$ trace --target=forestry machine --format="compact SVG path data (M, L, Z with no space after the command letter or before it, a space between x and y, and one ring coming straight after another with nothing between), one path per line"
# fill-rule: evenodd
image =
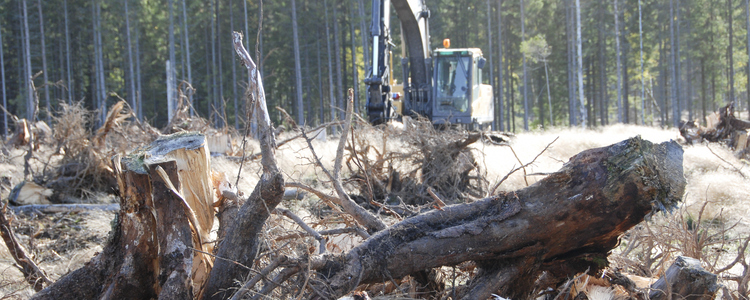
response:
M492 122L494 115L492 85L481 84L481 70L486 62L479 48L450 48L450 39L443 40L443 48L430 50L428 21L430 14L423 0L372 0L372 23L370 28L372 41L372 62L364 81L368 87L366 107L369 121L375 125L406 116L414 117L418 115L428 118L434 125L449 124L465 124L471 127L482 126ZM393 84L390 30L390 4L395 8L401 27L403 49L401 62L403 79L402 84Z

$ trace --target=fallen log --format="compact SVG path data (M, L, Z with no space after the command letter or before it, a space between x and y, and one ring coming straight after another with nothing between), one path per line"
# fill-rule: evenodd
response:
M159 138L148 147L130 154L121 160L117 157L113 158L115 172L120 190L120 208L104 250L81 268L63 277L52 285L33 296L33 299L180 299L189 299L200 293L211 267L211 258L193 249L209 252L208 235L213 219L213 189L209 173L209 154L204 136L197 133L182 133Z
M649 299L654 300L680 299L693 300L706 300L713 299L716 294L721 287L717 282L717 276L705 270L701 265L700 261L689 257L679 256L671 266L667 270L664 276L660 277L655 283L650 286Z
M575 156L559 171L529 187L515 192L503 193L469 204L454 205L409 218L376 234L346 254L330 254L310 258L318 272L314 288L317 299L333 299L343 296L361 284L385 282L431 268L455 265L465 261L476 261L481 270L469 285L464 299L486 299L493 293L516 299L527 298L534 288L534 282L542 272L546 272L552 285L558 285L568 277L587 270L594 272L606 266L608 253L617 243L619 235L640 222L648 215L673 208L682 199L685 183L682 168L682 149L674 141L656 145L636 137L608 147L588 150Z
M730 147L736 148L744 149L747 143L747 139L740 147L737 142L737 132L750 129L750 122L738 119L734 116L734 101L721 108L715 113L710 116L706 117L707 125L706 127L701 126L697 121L693 120L685 122L683 121L680 122L679 131L689 144L698 143L704 140L711 142L727 142Z

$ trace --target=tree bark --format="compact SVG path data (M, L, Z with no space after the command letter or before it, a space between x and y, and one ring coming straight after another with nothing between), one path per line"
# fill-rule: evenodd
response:
M274 151L274 139L272 127L266 106L265 95L261 77L256 66L242 45L241 34L234 32L234 48L248 69L250 80L249 89L255 100L256 108L255 113L260 129L260 143L262 155L261 163L263 167L263 174L255 189L238 211L233 223L228 226L225 237L218 245L216 256L224 258L215 261L213 268L203 294L203 299L227 299L234 291L229 289L236 285L236 279L245 277L249 271L240 265L252 266L260 244L258 236L266 220L275 207L281 202L284 191L284 179L277 166Z
M2 33L0 31L0 81L2 85L2 103L3 107L7 109L7 100L6 89L4 56L3 45ZM3 140L7 139L8 129L8 112L3 110L3 130L2 132Z
M714 299L714 297L722 285L717 284L717 276L703 269L699 260L688 257L679 256L662 277L656 282L650 286L649 299L656 300L678 299L695 300L705 300Z
M577 63L577 73L578 85L581 125L582 128L586 128L587 124L587 115L586 111L583 84L583 64L582 59L583 51L582 53L581 22L580 11L581 9L580 4L580 0L575 0L576 18L576 33Z
M622 76L621 59L620 36L619 15L618 4L618 0L614 0L614 16L615 28L616 60L617 88L616 86L617 98L618 123L627 123L627 111L623 111L622 86Z
M643 52L643 41L642 18L642 13L641 0L638 0L638 5L639 39L639 49L640 59L641 81L641 125L645 125L645 114L646 116L645 107L645 77L644 73Z
M526 58L526 53L523 53L522 61L523 77L523 85L522 90L523 100L524 114L523 118L524 126L524 130L527 131L529 130L529 122L528 118L529 114L528 99L528 76ZM522 43L525 42L525 21L524 0L520 0L521 34Z
M685 181L682 171L682 149L674 141L655 145L637 137L607 147L588 150L576 155L559 171L529 187L515 192L499 194L473 203L449 206L404 220L378 233L347 253L326 255L311 259L322 276L318 278L328 287L318 286L319 298L328 299L340 297L362 284L386 281L434 267L455 265L465 261L476 261L483 271L493 277L509 276L480 293L471 293L464 298L484 299L497 290L503 291L501 296L524 299L532 289L534 280L545 270L559 283L578 272L597 270L605 266L607 254L617 243L619 235L642 221L644 217L657 211L673 209L684 193ZM497 273L497 269L509 269L511 274Z
M34 123L37 112L37 106L31 85L32 70L30 54L30 40L28 24L28 19L27 4L26 0L22 0L23 14L23 34L24 38L23 42L24 60L24 74L25 90L27 91L26 98L26 118L29 122Z
M73 91L72 75L71 74L70 41L68 19L68 15L67 0L65 0L63 4L64 6L65 39L66 49L66 63L67 83L68 102L67 100L68 106L72 104L74 92Z
M174 110L176 109L176 76L175 72L176 68L175 45L174 22L174 6L172 0L168 0L168 16L169 20L168 29L168 48L169 60L167 72L167 83L168 87L167 92L167 99L168 103L167 107L168 111L167 114L168 118L167 122L171 121L174 114Z
M729 82L727 83L729 86L728 92L729 92L728 102L734 102L735 97L734 82L734 76L733 53L733 11L732 0L727 0L728 32L729 36L728 39L729 45L727 49L728 53L727 54L729 71L728 72L728 78Z
M343 105L343 80L342 69L344 68L342 64L341 41L341 33L339 29L339 26L337 14L338 9L337 5L336 0L334 0L333 9L333 16L334 38L334 46L336 65L336 79L337 83L336 88L336 99L335 104L331 107L332 111L332 116L336 116L336 111L344 108ZM344 119L343 110L337 114L339 115L338 119ZM334 121L335 119L330 120Z
M42 4L41 0L37 1L39 16L40 28L41 50L42 59L43 81L44 79L45 104L46 109L45 116L46 121L48 124L51 123L51 112L52 114L50 99L48 81L48 74L46 54L45 32L44 29L44 20Z
M296 1L292 0L291 4L292 18L293 43L294 49L295 82L295 94L297 123L300 125L305 125L304 113L304 109L302 85L302 81L300 57L300 51L297 22Z
M504 112L503 77L504 73L503 55L502 22L502 0L498 0L497 12L498 24L498 36L497 40L498 50L498 100L497 98L498 109L497 111L499 127L497 128L501 131L505 131L503 114ZM510 130L509 125L507 131Z
M231 59L232 65L231 63L232 75L232 94L234 114L234 125L236 129L240 130L240 115L241 117L240 110L238 104L237 80L236 71L236 59ZM230 0L229 4L230 24L230 31L235 33L234 24L234 19L233 4Z
M213 218L213 196L209 173L210 157L204 136L195 132L162 137L155 141L149 148L132 153L122 159L113 159L114 167L120 190L120 209L104 250L83 267L65 276L49 287L34 295L33 299L94 299L98 298L119 299L187 299L200 291L210 267L209 256L192 249L210 253L211 249L206 243Z
M331 119L328 121L332 121L336 120L335 103L335 99L334 90L335 88L333 79L332 54L332 50L330 38L330 30L328 14L328 10L327 1L324 0L325 19L326 33L325 37L327 48L328 75L329 87L329 100L330 104L329 108L330 114ZM336 133L335 127L331 127L332 134Z
M188 83L193 84L192 79L191 61L190 46L188 30L187 12L186 4L187 0L182 0L183 17L184 37L185 49L186 53L184 54L186 58L187 75L187 79ZM193 93L188 93L188 101L190 105L190 115L192 116L195 114L193 102Z
M135 85L134 64L132 50L129 16L128 1L130 0L124 0L125 15L126 33L126 39L128 58L128 64L129 86L128 97L130 100L129 104L133 109L137 109L135 98Z

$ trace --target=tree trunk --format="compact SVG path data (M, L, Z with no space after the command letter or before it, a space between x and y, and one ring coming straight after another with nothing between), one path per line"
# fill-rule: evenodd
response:
M0 82L2 85L2 103L3 107L7 109L8 105L7 106L6 90L5 71L3 41L2 36L2 32L0 32ZM8 112L3 111L3 127L2 132L3 140L7 140L8 130Z
M623 122L627 124L630 123L631 118L629 97L630 91L630 86L628 70L628 56L630 49L630 45L626 44L622 53L622 57L623 65L622 63L623 89L622 87L623 93L622 99L623 105ZM635 108L632 120L634 124L637 123L638 114ZM624 31L627 32L627 30Z
M167 70L166 76L167 80L167 123L171 122L174 115L174 111L176 110L176 74L175 69L176 71L175 63L176 65L175 48L174 21L174 11L173 0L167 0L169 21L168 30L168 46L169 60L167 63Z
M549 82L549 77L547 61L545 58L544 63L545 77L548 102L549 118L551 128L553 125L554 127L554 121L552 109L552 105L551 98ZM540 115L541 117L541 113L540 111Z
M498 0L497 10L498 26L498 36L497 40L498 50L498 100L497 98L498 108L497 112L498 116L499 130L502 131L506 130L503 125L504 120L503 116L504 112L503 77L504 70L503 55L502 22L502 0ZM507 130L511 130L510 129L508 125Z
M369 43L368 36L369 36L366 24L366 17L363 0L357 0L358 4L358 12L360 27L360 33L362 42L363 60L363 66L370 66L369 60L370 56L369 49Z
M281 201L284 191L284 179L277 166L273 148L274 140L272 127L266 106L265 95L261 76L259 76L255 65L246 51L242 51L241 37L238 33L234 33L234 47L247 67L251 78L249 89L253 94L256 100L255 116L258 120L261 135L260 142L262 157L263 174L255 189L236 213L237 216L227 230L225 237L219 244L216 256L224 258L215 262L202 299L226 299L233 291L228 289L235 285L236 279L246 277L249 271L240 266L253 266L260 242L258 235L270 213Z
M489 62L489 72L490 78L489 82L493 89L493 103L496 96L497 90L495 86L494 73L494 53L492 43L493 42L492 35L492 27L491 23L492 15L492 11L491 7L490 0L486 0L487 12L487 26L488 54L487 54ZM498 125L497 117L497 113L495 109L492 124L492 130L497 130Z
M641 81L641 125L645 125L645 114L646 116L645 107L645 81L643 55L643 38L642 19L641 0L638 0L639 34L639 47L640 59Z
M187 0L182 0L183 18L183 24L185 49L186 53L184 54L186 58L187 75L187 79L188 83L193 84L192 78L191 61L190 43L189 41L187 12L186 4ZM190 114L192 117L195 113L193 103L193 93L188 93L188 102L190 105Z
M139 37L140 37L139 33L138 22L136 24L135 51L136 63L136 96L137 114L139 120L143 120L144 116L143 112L142 93L141 69L140 56L140 46Z
M676 70L675 75L675 83L677 92L676 97L676 102L672 104L676 107L676 113L673 122L677 128L682 118L682 114L684 103L682 76L682 72L680 49L680 26L680 0L675 0L675 36L675 66Z
M194 251L193 248L210 253L211 247L202 242L209 240L209 234L213 221L213 192L210 174L210 156L204 135L194 133L161 137L146 149L129 154L121 160L117 157L113 160L120 189L120 209L104 250L83 267L65 276L46 289L34 295L32 299L93 299L98 298L121 299L189 299L200 292L210 270L209 255Z
M129 16L128 1L130 0L124 0L125 13L126 35L126 41L128 52L129 84L130 88L128 92L128 98L131 98L129 103L132 109L137 109L136 102L135 80L134 69L134 65L132 52L130 28Z
M317 30L316 41L316 50L317 66L316 64L317 72L317 86L319 101L318 110L318 116L319 120L318 125L325 123L324 104L323 86L322 71L323 68L321 62L320 34L320 30Z
M700 62L701 66L701 72L700 70L701 78L701 109L702 113L701 124L706 125L707 107L707 88L706 81L705 62L705 58L701 58Z
M45 102L46 111L45 114L46 123L51 124L51 115L52 111L50 102L49 87L47 84L49 82L48 78L48 74L46 54L45 32L44 29L44 20L42 4L41 0L37 0L39 16L40 28L41 47L43 78L44 82Z
M604 36L604 32L606 24L604 21L605 7L606 2L598 2L599 8L599 13L598 15L599 23L597 44L598 48L598 53L599 91L598 103L600 123L603 127L608 124L608 110L609 106L607 86L606 41Z
M616 61L617 87L616 85L617 100L618 122L623 123L627 123L627 111L623 110L622 87L622 76L621 59L620 36L619 15L618 4L618 0L614 0L614 17L615 27Z
M100 94L99 92L100 86L99 82L100 78L98 75L99 69L99 59L98 61L99 53L99 49L97 41L97 34L98 30L96 18L96 1L92 0L91 4L92 10L92 33L93 31L92 41L94 49L94 82L93 95L92 99L93 103L93 107L96 109L100 109ZM95 127L99 127L103 122L100 118L100 113L98 113L94 120Z
M568 109L569 127L575 127L577 120L575 107L576 109L575 74L575 62L574 39L573 28L574 19L572 16L572 1L568 0L565 0L566 24L566 31L567 71L568 103Z
M334 38L334 47L336 62L337 85L336 88L337 93L336 96L337 97L334 106L332 106L332 115L335 116L337 111L343 109L343 78L342 71L343 67L342 63L341 42L341 34L339 28L337 13L338 9L337 1L334 0L333 9L333 16ZM339 119L343 119L343 112L338 112Z
M649 299L654 300L680 299L693 300L706 300L715 299L715 295L721 287L717 282L717 276L705 270L701 265L700 261L694 258L679 256L662 277L656 282L650 286Z
M673 126L678 127L679 125L679 114L678 95L678 83L679 79L677 76L676 68L678 57L677 59L675 36L674 11L674 7L673 4L674 0L670 0L669 5L670 3L670 39L671 45L670 49L671 53L671 59L670 76L672 80L671 83L671 100L673 120Z
M28 19L27 4L26 0L22 0L23 14L23 28L24 44L23 48L24 54L24 74L25 90L27 91L26 110L26 117L29 122L34 123L37 112L37 104L35 100L33 89L31 87L31 81L32 71L30 53L30 40L28 24Z
M305 124L303 99L302 82L300 58L300 48L299 44L297 20L296 5L296 0L291 1L293 39L294 51L295 80L295 93L297 121L298 124L303 125Z
M581 127L586 129L587 123L587 115L586 113L583 84L583 68L582 57L583 53L582 50L581 27L581 22L580 11L581 9L580 4L580 0L575 0L576 6L576 32L577 40L576 38L577 56L577 72L578 86L580 107L581 121Z
M101 124L104 124L106 117L107 113L106 100L107 97L105 76L104 73L104 67L102 34L101 31L102 27L101 22L101 3L97 1L94 6L95 6L95 13L94 15L96 23L96 29L95 42L99 50L98 51L96 60L98 61L98 66L99 90L99 112Z
M522 91L523 95L524 117L523 115L524 126L524 130L527 131L529 130L529 122L528 117L529 113L528 100L528 78L526 58L526 53L522 53L523 55L522 61L523 77L523 86ZM520 0L520 6L521 28L521 35L522 43L525 42L525 21L524 0Z
M350 16L351 20L349 26L350 24L351 37L350 35L352 58L352 75L353 97L354 113L359 113L359 85L358 72L356 44L356 35L354 23L355 15L353 9L350 9Z
M328 74L329 90L329 99L330 105L329 109L331 118L330 121L336 120L335 103L335 99L334 90L335 88L333 79L332 56L332 50L330 38L330 29L328 15L328 10L327 1L325 0L324 1L325 19L326 33L325 37L327 48ZM335 126L331 128L332 135L336 133Z
M236 129L240 129L240 116L238 102L237 82L236 69L236 59L231 59L232 64L231 69L232 67L232 84L231 82L232 88L233 94L232 94L234 114L234 125ZM233 5L231 1L229 3L230 25L230 31L235 33L234 24L234 20Z
M215 12L216 34L216 50L218 70L217 76L218 78L218 86L217 86L219 95L217 99L216 106L219 110L217 113L217 127L223 128L228 125L225 124L226 116L225 100L223 88L223 76L222 45L222 35L220 27L221 21L220 23L221 18L220 13L222 11L220 8L220 0L215 0Z
M321 299L334 299L344 295L361 284L387 281L434 267L455 265L465 261L476 261L481 273L494 278L486 288L469 284L471 291L464 299L486 299L493 293L512 298L526 298L532 290L534 282L543 271L557 284L579 272L594 272L603 267L609 251L617 245L619 235L643 220L645 216L660 210L673 208L682 198L685 182L682 172L682 150L676 142L667 142L657 145L636 137L608 147L588 150L573 157L562 169L530 187L514 192L497 195L473 203L449 206L404 220L373 236L347 253L325 255L310 260L317 262L313 268L324 274L314 286ZM483 275L473 280L482 283Z
M217 79L218 73L217 75L216 46L216 37L217 33L216 26L216 18L218 14L217 5L216 1L210 1L211 6L210 17L211 26L210 24L210 39L209 44L211 55L211 79L212 83L211 87L212 95L211 100L207 101L207 110L209 122L216 127L218 121L214 119L215 109L217 106L218 90Z
M728 100L730 102L734 102L735 98L734 81L734 76L733 53L733 11L732 0L727 0L728 31L729 36L728 39L729 45L727 49L728 53L727 54L729 71L728 74L729 95Z
M65 30L66 58L67 80L67 86L68 100L67 102L70 106L74 100L73 97L74 93L73 88L73 83L71 73L71 58L70 41L68 21L68 15L67 0L64 0L64 16Z
M747 45L748 59L746 72L747 82L746 90L747 96L747 109L750 114L750 0L745 0L746 16L746 21L747 41Z

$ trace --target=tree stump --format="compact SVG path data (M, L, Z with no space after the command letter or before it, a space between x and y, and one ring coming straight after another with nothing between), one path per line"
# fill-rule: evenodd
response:
M717 284L717 276L707 271L701 266L700 261L694 258L679 256L671 266L667 270L664 276L651 285L649 296L651 300L681 299L690 300L706 300L713 299L721 286Z
M211 249L207 243L214 216L213 206L214 196L210 173L210 158L204 135L196 133L180 133L159 138L146 148L134 152L121 159L117 157L113 158L115 172L120 190L120 209L104 250L83 267L60 279L56 283L35 295L34 299L170 299L190 299L199 294L211 268L211 259L204 253L193 251L197 249L210 254Z

